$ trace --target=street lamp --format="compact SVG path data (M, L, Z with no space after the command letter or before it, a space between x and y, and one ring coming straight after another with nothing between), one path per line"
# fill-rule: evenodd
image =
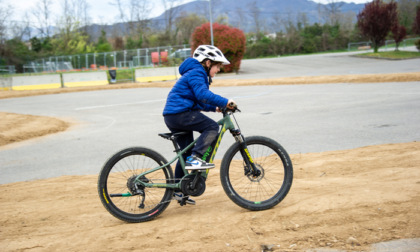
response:
M209 0L209 6L210 20L210 24L211 40L211 45L214 46L213 35L212 19L212 11L211 4L211 0Z

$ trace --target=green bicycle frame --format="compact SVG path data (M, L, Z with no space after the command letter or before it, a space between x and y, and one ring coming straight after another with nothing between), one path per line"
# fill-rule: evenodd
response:
M162 169L170 165L176 161L179 160L185 175L184 177L190 174L185 168L185 161L182 155L195 145L198 139L196 139L185 148L179 152L177 154L172 160L158 167L153 168L147 171L142 173L137 176L135 181L141 184L145 187L168 188L177 189L181 189L181 183L182 179L177 183L148 183L141 181L141 177L154 172L160 169ZM222 126L218 134L217 139L209 148L205 155L211 154L209 162L212 162L216 154L224 134L228 130L235 130L235 127L232 121L229 113L225 112L223 118L216 123ZM201 176L205 178L207 177L209 171L207 168L206 172L201 172Z

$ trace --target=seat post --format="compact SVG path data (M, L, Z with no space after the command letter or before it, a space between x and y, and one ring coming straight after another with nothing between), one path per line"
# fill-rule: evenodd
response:
M173 136L170 138L172 142L176 153L179 153L181 150L176 142L176 138L178 137L175 136Z

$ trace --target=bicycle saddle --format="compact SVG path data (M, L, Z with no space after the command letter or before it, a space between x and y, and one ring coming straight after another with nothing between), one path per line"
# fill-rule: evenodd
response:
M190 132L178 132L174 133L170 132L172 133L159 133L158 135L164 138L169 140L174 139L181 135L187 134Z

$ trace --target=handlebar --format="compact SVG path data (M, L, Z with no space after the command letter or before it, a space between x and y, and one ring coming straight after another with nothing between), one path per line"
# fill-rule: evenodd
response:
M233 102L232 102L228 105L233 108L229 108L228 106L225 107L221 110L223 114L227 113L228 112L241 112L238 108L237 104Z

